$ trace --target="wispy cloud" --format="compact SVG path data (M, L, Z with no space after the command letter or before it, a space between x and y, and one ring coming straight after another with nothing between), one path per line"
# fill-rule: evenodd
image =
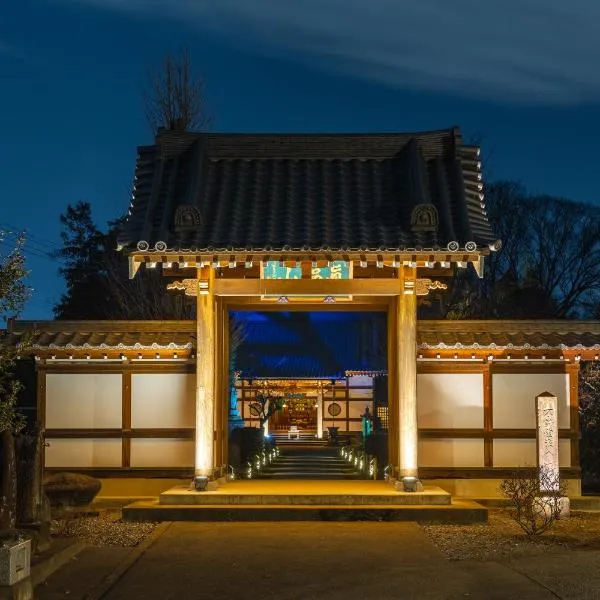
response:
M600 34L600 3L594 0L376 0L77 0L100 7L131 12L160 14L229 36L237 43L247 43L253 50L273 55L287 52L302 60L318 61L321 66L399 87L443 91L471 96L530 103L559 104L600 102Z

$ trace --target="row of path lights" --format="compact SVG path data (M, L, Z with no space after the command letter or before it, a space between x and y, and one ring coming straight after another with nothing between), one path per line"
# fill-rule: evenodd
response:
M378 470L376 457L371 456L362 450L355 448L342 447L340 450L340 454L348 463L352 465L364 476L368 479L377 479L377 470Z
M279 456L280 452L279 448L276 445L269 448L264 448L258 452L247 462L247 466L245 472L246 479L256 478L260 473L264 467L270 464Z

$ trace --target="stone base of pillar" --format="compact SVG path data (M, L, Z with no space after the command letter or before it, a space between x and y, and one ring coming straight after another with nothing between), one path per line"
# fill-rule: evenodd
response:
M537 501L539 504L539 510L548 516L556 511L558 512L558 519L566 519L570 517L570 501L568 497L546 497L542 496Z
M219 480L212 480L205 476L195 476L192 481L192 489L198 492L213 491L219 488Z
M394 486L396 491L412 493L413 492L423 492L424 490L423 484L421 482L417 477L404 477L395 481Z

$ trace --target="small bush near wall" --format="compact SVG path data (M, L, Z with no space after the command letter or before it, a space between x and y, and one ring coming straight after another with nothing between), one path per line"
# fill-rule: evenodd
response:
M84 506L90 504L100 490L101 486L100 480L94 478L83 474L65 472L49 475L44 480L44 490L50 502L51 506L58 507L65 507Z
M549 529L561 516L563 508L563 501L567 494L567 487L566 482L560 480L559 475L550 469L533 467L522 471L514 473L512 477L503 480L500 485L500 491L509 501L511 507L508 512L528 536L537 537ZM551 493L543 490L556 490Z

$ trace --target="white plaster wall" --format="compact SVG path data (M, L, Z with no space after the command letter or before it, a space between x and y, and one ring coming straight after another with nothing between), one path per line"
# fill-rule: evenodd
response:
M120 428L122 421L122 374L112 374L48 373L46 377L46 429L88 428Z
M195 374L171 374L155 373L153 374L132 374L132 409L131 414L132 428L189 428L195 426Z
M71 468L100 467L120 467L122 463L122 443L120 439L47 439L48 445L45 449L45 467Z
M421 439L418 443L418 462L419 466L428 467L484 467L484 444L482 439L461 439L445 438L443 439Z
M190 467L194 466L194 440L189 440L171 439L167 438L153 439L135 438L131 440L131 453L130 457L131 467L152 467L156 468L175 467Z
M352 421L348 424L349 426L348 431L362 431L362 423L360 422L356 422ZM344 424L340 426L340 430L344 430L345 424Z
M494 428L518 428L536 428L535 403L536 396L547 391L556 396L558 401L558 428L568 428L570 419L569 404L569 379L567 374L542 374L529 373L525 374L492 374L493 422Z
M478 373L432 373L417 375L417 396L418 426L424 428L483 428L483 375Z
M537 464L536 451L536 439L495 439L493 442L493 467L517 467L534 466Z
M493 441L493 467L512 467L537 466L537 448L535 439L497 439ZM559 439L559 466L564 467L569 467L571 463L570 441L567 439Z
M372 377L362 375L364 376L353 376L348 378L348 383L349 387L354 387L358 386L362 387L367 386L372 388Z
M348 393L349 398L364 398L368 399L372 398L373 394L372 388L365 389L355 388L349 388Z
M366 406L373 415L373 404L370 400L368 401L353 401L349 403L349 418L360 418L362 414L364 414Z

